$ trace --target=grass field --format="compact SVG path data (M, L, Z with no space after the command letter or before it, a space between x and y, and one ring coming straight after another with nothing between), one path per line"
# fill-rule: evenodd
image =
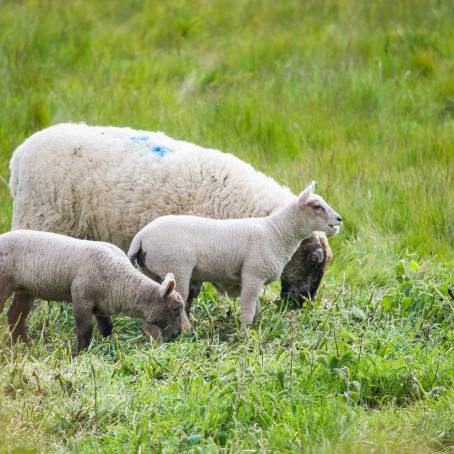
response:
M335 256L316 300L297 312L277 303L278 283L265 291L261 321L247 333L239 332L237 301L218 296L208 285L194 306L194 332L162 347L149 343L138 322L125 317L116 318L112 338L102 341L97 333L90 349L73 360L75 341L70 306L42 302L29 318L31 345L10 345L4 312L0 317L0 452L175 452L179 451L210 452L407 453L454 452L454 44L454 6L450 1L224 1L21 1L0 1L0 232L10 229L11 203L7 186L9 159L16 146L35 130L63 121L118 125L165 131L171 136L232 152L296 191L310 179L317 179L319 192L345 217L345 228L331 243Z

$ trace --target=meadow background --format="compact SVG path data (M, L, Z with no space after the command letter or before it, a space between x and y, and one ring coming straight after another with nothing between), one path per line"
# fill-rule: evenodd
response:
M209 0L145 1L0 1L0 232L10 230L11 202L7 185L9 159L16 146L34 132L57 122L70 121L161 130L172 136L233 153L297 191L311 178L318 181L318 190L346 219L342 232L330 241L335 255L316 300L296 312L278 301L278 283L265 290L261 322L246 334L238 332L237 302L217 295L208 285L194 306L194 332L162 347L149 343L138 322L124 317L116 318L112 339L101 340L97 334L89 350L73 360L71 352L75 344L70 306L42 302L29 319L31 345L10 346L5 313L0 316L0 452L109 451L146 452L372 452L454 452L453 256L454 242L454 4L449 1L297 1Z

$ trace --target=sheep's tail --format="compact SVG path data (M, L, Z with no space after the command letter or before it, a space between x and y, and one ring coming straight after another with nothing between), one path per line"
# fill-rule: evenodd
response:
M133 266L137 267L137 265L142 268L146 267L145 266L145 260L146 252L143 251L140 237L136 236L133 240L130 246L128 253L128 257L131 262Z

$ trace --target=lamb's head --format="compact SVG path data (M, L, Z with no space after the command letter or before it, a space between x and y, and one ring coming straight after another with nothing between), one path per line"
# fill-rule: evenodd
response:
M324 274L327 263L332 259L332 253L324 232L314 232L311 236L302 241L299 247L284 269L281 278L281 299L285 299L288 303L298 306L302 306L305 301L314 298Z
M339 232L342 221L341 216L328 205L321 196L314 194L315 184L313 180L300 194L297 199L297 203L305 225L307 227L312 231L320 231L324 232L328 235L335 235Z
M175 289L176 283L172 273L168 273L160 286L158 301L153 304L153 309L149 311L149 315L145 319L144 328L153 338L159 342L161 341L161 331L165 338L175 338L183 331L189 331L191 326L184 308L184 303L180 294Z

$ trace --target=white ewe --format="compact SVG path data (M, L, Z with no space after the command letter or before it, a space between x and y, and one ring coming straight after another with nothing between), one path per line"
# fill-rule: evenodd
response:
M260 217L269 215L294 198L290 190L232 155L170 138L164 134L116 127L92 127L82 124L60 124L35 133L15 150L10 165L11 174L10 185L13 200L13 228L49 231L87 239L109 241L126 251L134 235L149 222L160 216L172 214L186 214L218 219ZM315 295L331 252L324 234L319 233L303 241L281 276L282 296L290 294L298 301Z

